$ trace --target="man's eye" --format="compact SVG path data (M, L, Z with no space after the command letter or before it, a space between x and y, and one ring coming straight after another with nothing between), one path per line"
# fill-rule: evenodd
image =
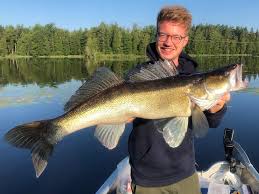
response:
M173 39L178 40L182 39L181 38L180 36L173 36Z
M168 35L164 34L160 34L161 37L166 37Z

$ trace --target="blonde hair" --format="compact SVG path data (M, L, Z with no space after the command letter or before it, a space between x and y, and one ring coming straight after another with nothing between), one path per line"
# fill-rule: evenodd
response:
M159 24L163 21L170 21L178 23L183 25L186 27L187 33L188 33L191 28L192 22L192 16L189 11L185 8L177 5L178 6L167 6L162 8L158 14L157 19L157 29L158 31Z

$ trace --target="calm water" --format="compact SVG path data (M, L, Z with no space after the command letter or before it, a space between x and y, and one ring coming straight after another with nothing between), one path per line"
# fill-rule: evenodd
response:
M1 155L0 160L0 194L53 194L92 194L101 186L103 182L116 167L116 164L127 155L127 138L130 132L131 126L128 124L128 129L122 138L117 148L110 151L104 148L93 136L93 129L84 129L67 137L56 146L53 154L44 173L37 179L33 168L29 151L15 148L7 144L3 139L4 134L11 128L22 123L54 117L63 113L63 106L68 99L83 82L85 78L91 74L95 70L96 66L107 66L121 76L138 62L104 62L97 65L89 64L86 65L84 61L76 59L72 60L50 60L42 59L40 60L0 61L0 151ZM224 158L223 147L222 142L223 130L226 127L235 129L235 139L243 146L255 167L259 170L259 151L256 145L259 139L258 115L259 101L259 59L251 58L199 58L198 61L202 64L200 68L203 71L215 68L225 64L239 62L246 64L245 71L245 75L250 81L249 90L233 93L231 101L228 105L228 110L220 126L216 129L210 129L209 134L204 139L196 139L196 156L199 169L206 169L213 163Z

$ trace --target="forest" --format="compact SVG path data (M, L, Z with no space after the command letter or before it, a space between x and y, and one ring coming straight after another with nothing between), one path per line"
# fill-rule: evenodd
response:
M135 24L130 28L121 27L117 24L109 24L101 23L96 27L92 27L88 29L68 30L57 27L54 23L43 25L37 24L31 27L25 27L21 25L13 26L0 26L0 57L12 56L29 57L70 57L74 56L92 58L99 56L111 56L116 55L123 56L127 55L136 56L144 56L146 47L150 42L155 41L156 33L156 27L152 25L143 27L140 27ZM189 36L189 43L185 50L187 53L195 55L222 55L253 56L259 56L259 31L242 27L234 27L223 25L200 24L192 26Z

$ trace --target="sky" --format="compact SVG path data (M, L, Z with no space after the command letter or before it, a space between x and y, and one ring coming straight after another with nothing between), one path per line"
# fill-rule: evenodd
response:
M212 1L206 0L138 0L60 0L0 0L0 25L4 26L11 25L22 25L28 27L37 24L44 25L50 23L54 23L56 26L64 29L73 30L95 27L99 25L102 22L109 24L117 23L120 27L131 28L135 24L141 27L156 24L156 17L161 7L168 5L175 5L175 4L184 6L192 13L194 25L203 24L222 24L235 27L236 26L247 27L249 31L252 27L255 30L259 30L259 0L216 0Z

